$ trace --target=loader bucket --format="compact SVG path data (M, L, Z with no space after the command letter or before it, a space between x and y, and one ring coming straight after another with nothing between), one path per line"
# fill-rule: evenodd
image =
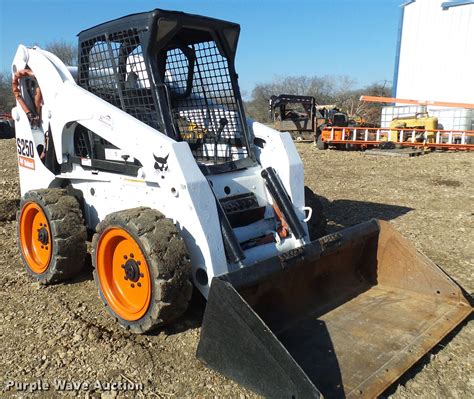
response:
M431 261L421 254L386 222L372 220L328 236L285 254L213 279L203 322L197 355L205 364L241 384L266 397L289 398L306 398L313 397L344 398L375 397L383 391L471 313L472 308L464 296L462 289Z

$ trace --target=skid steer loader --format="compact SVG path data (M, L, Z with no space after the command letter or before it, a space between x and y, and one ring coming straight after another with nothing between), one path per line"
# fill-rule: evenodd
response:
M119 324L135 333L144 333L178 318L187 307L193 284L207 300L197 357L210 367L261 394L272 397L372 397L381 392L472 312L461 288L386 223L373 220L323 237L324 221L312 191L304 188L303 165L289 134L283 134L245 117L234 64L240 26L212 18L156 9L104 23L79 33L79 68L67 68L56 56L39 48L19 46L12 65L13 90L18 102L13 110L22 198L18 215L18 244L27 271L42 284L56 283L76 276L84 262L88 233L92 234L93 275L102 301Z

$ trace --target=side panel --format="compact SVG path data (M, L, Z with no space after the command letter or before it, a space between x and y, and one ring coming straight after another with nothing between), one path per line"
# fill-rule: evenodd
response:
M185 240L191 258L195 283L199 290L207 297L210 282L213 277L228 272L227 265L216 207L208 182L197 167L186 143L173 143L169 148L166 171L144 172L147 178L128 176L122 176L109 173L81 170L80 165L71 173L61 175L71 181L74 187L79 189L84 193L88 223L92 228L109 213L139 206L146 206L160 211L167 217L173 219ZM209 279L208 285L200 283L195 279L197 269L205 269ZM137 158L144 164L147 156L153 158L150 148L143 148L141 157Z
M41 128L33 130L24 111L19 106L12 109L12 115L15 120L16 149L18 160L19 174L21 195L23 195L28 191L35 189L44 188L50 186L55 177L44 165L38 154L37 147L45 144L44 139L44 134Z

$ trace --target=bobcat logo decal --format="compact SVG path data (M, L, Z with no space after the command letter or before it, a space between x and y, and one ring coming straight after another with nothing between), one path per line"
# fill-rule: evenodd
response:
M155 161L154 168L162 172L168 170L168 166L167 162L169 155L169 154L165 157L157 157L157 156L153 154Z

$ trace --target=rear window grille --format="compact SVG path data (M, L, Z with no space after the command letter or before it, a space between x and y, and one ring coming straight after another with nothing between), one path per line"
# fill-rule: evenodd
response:
M106 38L105 36L88 40L81 43L82 54L87 56L81 59L79 84L91 92L154 128L159 130L157 111L145 62L139 36L135 30L128 30L115 33Z
M248 157L248 150L245 145L241 117L235 96L229 72L227 60L220 54L215 42L209 41L190 45L184 48L174 48L167 51L166 60L165 82L169 88L172 100L173 116L181 138L188 142L195 157L199 161L206 164L217 164L242 159ZM190 69L192 69L192 87L188 83Z

